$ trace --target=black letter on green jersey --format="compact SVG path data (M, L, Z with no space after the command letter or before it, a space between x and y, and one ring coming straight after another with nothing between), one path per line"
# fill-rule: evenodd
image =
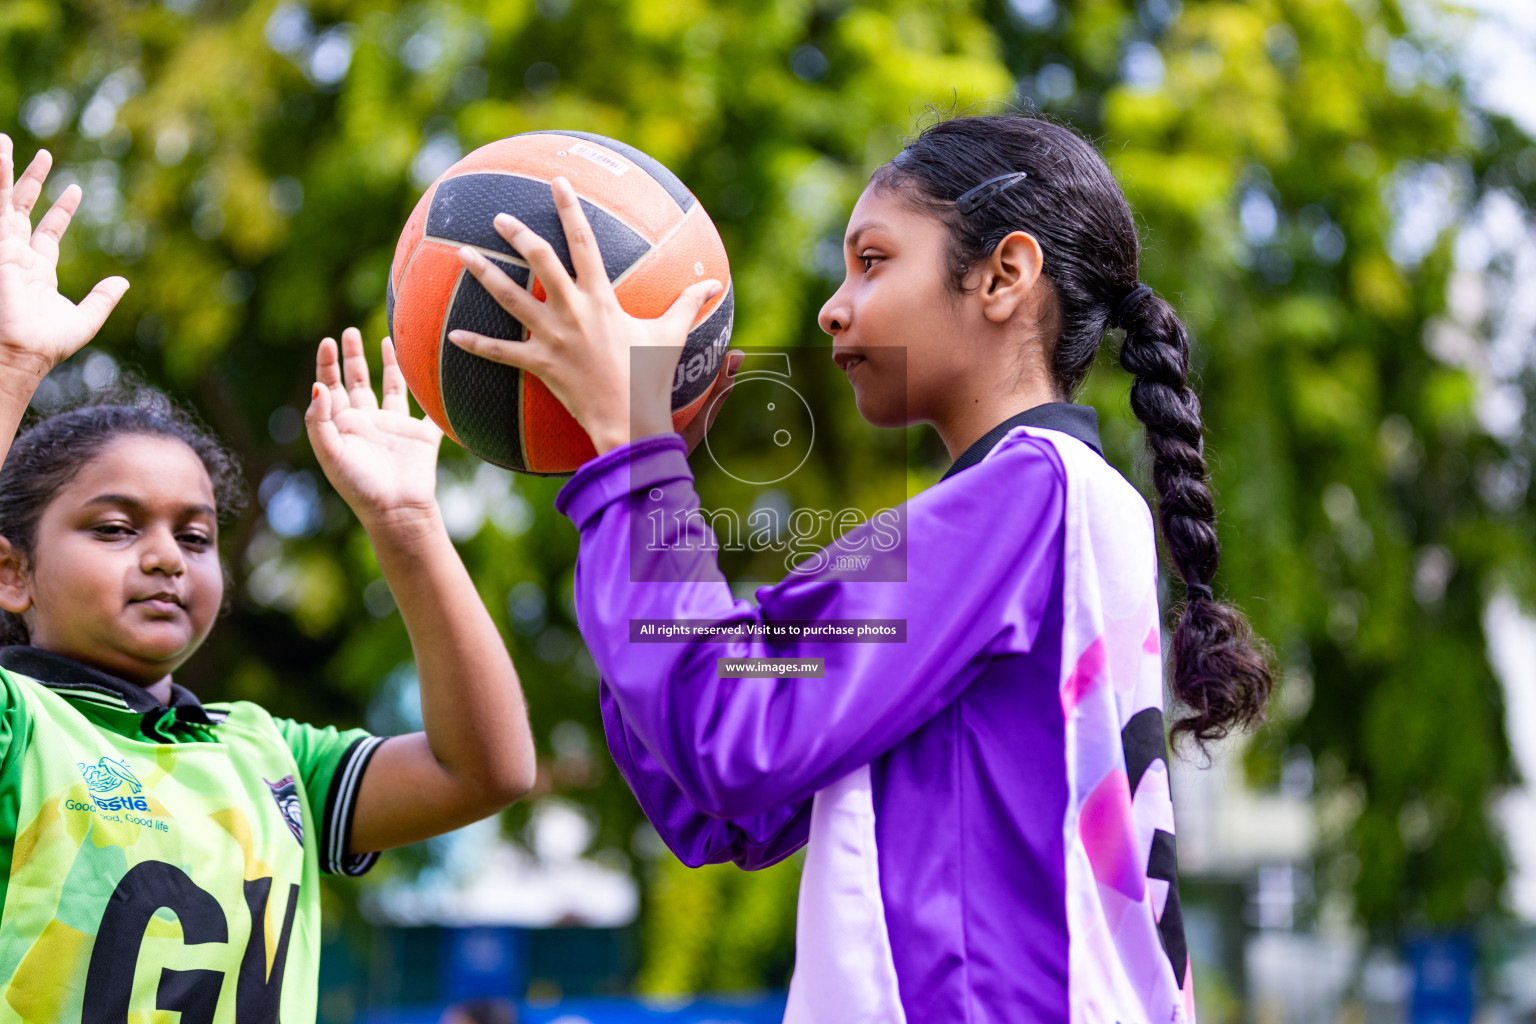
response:
M103 914L89 963L82 1009L82 1024L126 1024L139 952L150 920L159 909L168 908L178 917L186 945L228 941L227 922L216 899L198 886L180 869L165 862L145 861L130 869L117 885ZM172 972L163 971L157 1001L159 1009L190 1011L184 1022L210 1020L222 978L216 971ZM207 1005L207 1018L197 1015Z
M272 961L270 975L267 970L265 931L266 911L272 884L271 877L244 881L244 892L251 919L251 931L238 978L236 1005L238 1024L277 1024L284 970L299 897L299 885L290 885L285 917Z
M204 969L182 971L163 968L157 995L157 1010L181 1012L180 1024L212 1024L224 980L224 972Z

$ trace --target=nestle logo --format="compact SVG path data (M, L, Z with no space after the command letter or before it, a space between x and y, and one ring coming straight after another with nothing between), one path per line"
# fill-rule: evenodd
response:
M141 795L143 785L125 763L103 755L95 765L77 761L77 766L90 792L91 799L95 806L106 811L118 811L133 810L148 812L150 808L146 800ZM99 795L115 792L116 796L106 797ZM127 793L116 792L126 788Z

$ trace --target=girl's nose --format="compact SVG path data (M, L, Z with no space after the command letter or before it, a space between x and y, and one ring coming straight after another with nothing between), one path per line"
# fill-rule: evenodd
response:
M155 529L148 531L141 549L141 570L146 573L158 573L166 575L179 575L185 570L185 562L181 547L173 533L168 530Z
M851 320L851 307L844 296L844 288L840 287L823 306L818 315L818 324L825 333L834 337L840 332L847 329Z

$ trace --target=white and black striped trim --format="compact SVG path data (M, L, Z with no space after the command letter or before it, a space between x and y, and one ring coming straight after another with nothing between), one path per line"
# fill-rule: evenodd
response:
M320 840L320 868L328 874L359 876L367 872L377 860L378 852L349 855L347 851L356 805L356 799L367 764L386 737L364 737L353 743L342 756L331 781L322 818Z
M89 685L74 685L50 683L44 680L38 680L30 676L37 682L55 692L64 694L75 700L127 712L132 710L120 696Z
M0 667L28 677L73 700L154 717L145 721L160 724L167 709L143 688L55 653L26 645L13 645L0 648ZM217 725L227 717L227 712L209 713L192 692L173 682L168 707L175 712L174 724ZM162 733L151 738L166 739Z

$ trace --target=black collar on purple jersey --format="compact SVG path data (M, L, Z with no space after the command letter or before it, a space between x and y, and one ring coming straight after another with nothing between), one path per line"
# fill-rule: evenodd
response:
M27 645L0 647L0 666L27 676L59 691L86 691L120 699L128 710L142 715L152 712L162 713L166 710L146 689L85 665L65 656ZM201 724L214 724L194 693L172 682L170 707L179 721Z
M962 453L941 479L947 479L959 472L981 461L1002 439L1013 428L1020 425L1060 431L1074 437L1090 447L1102 457L1103 451L1099 435L1097 413L1093 407L1071 403L1059 402L1042 404L1017 414L991 429Z

